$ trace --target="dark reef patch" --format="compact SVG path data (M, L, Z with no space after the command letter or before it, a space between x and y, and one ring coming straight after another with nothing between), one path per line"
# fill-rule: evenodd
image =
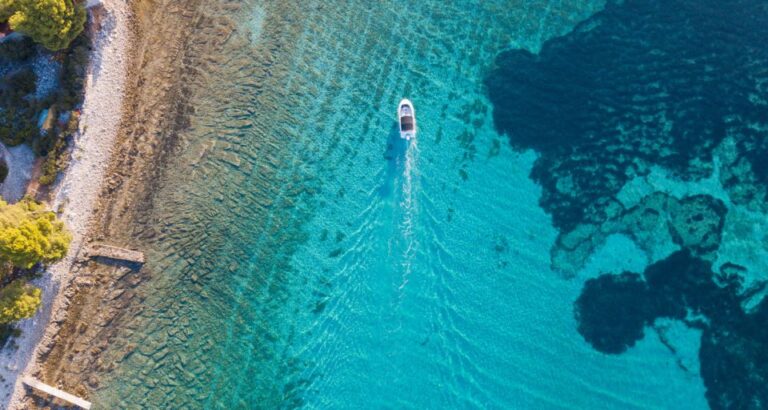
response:
M626 272L619 275L604 275L598 278L587 281L581 295L576 303L575 315L579 324L578 331L591 344L598 350L607 353L621 353L644 337L644 327L650 325L656 316L651 310L651 304L647 303L649 290L647 285L638 274ZM602 310L608 306L617 309L609 312Z
M595 349L607 353L616 354L625 351L643 337L645 327L651 326L658 318L669 318L681 320L689 326L701 329L700 372L707 390L706 395L711 407L717 409L764 409L768 404L768 302L764 300L749 314L742 309L743 296L738 296L742 283L737 275L725 273L714 273L709 262L696 257L688 250L682 250L648 267L642 275L626 272L619 275L607 274L587 281L581 294L574 306L579 332Z
M578 26L573 32L545 43L539 55L523 50L504 51L497 57L496 67L485 80L494 109L494 123L499 132L507 135L512 146L519 150L532 149L540 154L530 176L544 188L540 202L562 235L586 225L598 226L609 220L619 192L629 180L647 175L653 166L659 166L686 182L708 176L713 172L713 154L727 144L730 155L718 155L723 171L719 178L734 203L765 209L768 162L768 124L768 82L765 69L768 64L768 2L752 0L720 1L710 0L631 0L609 3L606 8Z
M625 234L650 255L671 245L683 249L648 267L642 274L629 272L588 280L574 307L580 334L598 351L617 355L633 346L659 318L678 320L701 330L700 370L712 408L768 409L768 300L752 303L765 289L764 283L750 290L741 283L749 268L725 262L718 273L711 268L720 248L729 207L742 207L759 215L768 212L768 26L768 2L761 0L609 0L606 8L575 28L570 34L546 42L538 55L520 49L501 52L486 80L496 128L516 150L534 150L539 154L530 175L543 188L540 204L550 215L560 234L552 249L552 267L568 274L577 273L591 254L612 234ZM729 199L729 206L710 195L673 196L665 193L642 191L644 196L624 203L622 190L632 180L649 176L655 168L687 183L716 175Z

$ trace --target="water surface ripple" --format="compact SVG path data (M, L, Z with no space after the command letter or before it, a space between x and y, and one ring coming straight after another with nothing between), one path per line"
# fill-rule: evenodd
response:
M543 191L528 176L537 154L513 151L495 128L484 82L499 52L513 47L538 52L545 41L569 33L575 25L602 9L603 1L422 1L407 5L393 1L213 1L200 5L201 24L218 24L222 35L216 49L190 47L190 63L200 68L189 88L189 125L179 135L180 144L159 185L148 225L141 228L149 252L151 280L141 285L142 302L130 319L116 323L120 333L103 357L118 364L104 375L94 401L105 407L188 408L669 408L672 402L705 407L704 390L699 374L676 365L681 359L654 333L622 356L608 356L595 351L578 333L572 309L586 277L568 281L550 270L550 248L558 235L549 216L537 205ZM418 142L408 145L398 140L393 110L402 96L414 100L420 125ZM698 331L672 325L677 345L696 348ZM644 263L642 250L625 250Z

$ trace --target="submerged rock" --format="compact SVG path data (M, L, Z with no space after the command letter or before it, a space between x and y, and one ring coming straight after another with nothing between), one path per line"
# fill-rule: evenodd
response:
M744 0L730 2L679 0L673 1L639 0L609 3L606 8L578 26L572 33L545 43L538 55L522 49L506 51L497 56L496 67L486 79L496 130L507 135L512 146L520 150L534 149L539 155L530 176L544 188L539 203L552 217L561 237L553 251L553 266L572 275L580 266L581 255L574 260L559 254L564 249L575 249L565 238L589 225L593 232L604 231L604 225L616 222L616 198L628 181L647 175L653 167L661 167L683 183L709 176L714 170L715 149L726 144L731 155L722 154L720 181L734 204L758 206L763 213L768 209L765 204L768 181L768 138L768 113L763 69L768 63L768 50L763 44L768 32L764 2ZM705 253L717 247L719 237L708 234L714 231L722 215L708 211L672 233L675 241ZM662 218L684 219L682 214ZM590 253L592 245L582 248ZM682 208L683 214L694 211Z
M747 258L729 260L718 253L723 247L744 255L743 248L766 249L765 235L753 235L749 215L766 218L768 193L768 84L765 80L768 52L764 39L768 37L768 10L764 1L752 0L719 1L711 0L615 0L570 33L545 43L538 54L521 49L502 52L486 81L496 127L518 151L533 149L538 155L530 175L543 189L540 203L560 233L551 254L553 268L573 276L609 235L622 234L632 239L654 262L641 273L606 274L587 281L574 307L579 332L596 350L617 355L632 347L657 320L675 320L701 330L700 371L711 408L768 408L768 300L754 300L763 288L753 280L743 287L744 273L754 268ZM660 169L682 185L710 178L718 183L718 192L674 190L682 195L644 191L630 207L618 199L629 182L647 177L655 169ZM718 274L712 268L714 261L725 268ZM738 245L723 246L724 236ZM736 269L731 260L745 269Z
M768 301L762 300L752 312L746 312L742 307L743 297L739 295L742 284L738 277L730 273L730 267L723 273L714 273L710 263L693 255L688 249L674 253L660 262L650 265L642 275L626 271L619 275L607 274L587 281L573 308L580 333L596 350L611 354L621 354L644 337L644 331L662 317L680 320L685 324L702 330L699 358L701 376L707 389L707 398L712 408L762 408L768 401L768 330L765 326L768 320Z

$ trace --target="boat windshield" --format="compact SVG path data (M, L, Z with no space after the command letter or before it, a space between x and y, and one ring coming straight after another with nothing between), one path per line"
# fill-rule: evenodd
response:
M401 131L413 131L414 129L414 118L411 116L404 116L402 117L401 118Z

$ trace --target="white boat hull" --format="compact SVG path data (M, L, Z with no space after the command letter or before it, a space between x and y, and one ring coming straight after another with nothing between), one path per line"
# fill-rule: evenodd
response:
M398 108L398 122L401 139L410 140L415 138L417 130L416 125L415 111L411 102L407 98L400 101Z

